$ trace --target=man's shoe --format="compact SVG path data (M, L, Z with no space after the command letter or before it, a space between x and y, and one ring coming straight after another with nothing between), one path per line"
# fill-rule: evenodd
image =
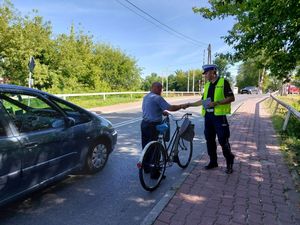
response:
M210 163L204 167L206 168L204 169L208 170L218 167L218 164L216 163Z

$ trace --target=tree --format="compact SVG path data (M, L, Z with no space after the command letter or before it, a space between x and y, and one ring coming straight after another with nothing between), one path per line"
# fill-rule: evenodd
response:
M137 66L136 61L134 58L128 56L119 49L113 48L110 46L102 44L98 44L96 47L95 52L96 55L100 55L104 58L99 66L100 66L104 73L102 79L110 85L113 91L120 90L136 90L140 88L141 82L140 74L142 70Z
M162 78L160 75L159 77L157 73L151 73L148 77L147 75L143 81L142 85L142 89L145 91L150 91L151 87L153 82L162 82Z
M236 76L236 85L239 89L243 88L247 86L256 86L258 85L259 69L256 64L254 60L248 60L239 66L237 78Z
M21 85L27 85L28 81L28 62L31 55L38 59L44 58L45 51L50 45L51 26L49 22L44 23L42 18L36 15L32 17L27 16L24 18L18 16L13 6L9 1L5 1L0 8L0 49L1 65L3 72L3 77L9 80L13 83ZM33 11L34 15L37 11Z
M178 91L187 91L187 88L188 74L190 72L181 70L176 70L175 73L175 90Z
M226 43L233 46L236 52L232 56L234 60L238 61L240 60L245 61L250 58L255 58L256 56L264 54L264 66L274 75L280 78L285 78L291 70L295 69L298 60L300 56L300 39L299 35L300 25L299 21L300 15L300 0L267 0L263 1L259 0L253 0L249 1L243 0L234 0L230 1L220 0L210 0L211 7L194 8L194 13L200 13L203 17L211 20L217 18L222 19L226 17L234 17L236 22L228 35L224 37Z
M70 35L63 34L59 35L55 41L54 45L54 49L55 53L53 56L53 62L51 66L59 75L58 83L53 83L53 86L58 87L62 90L70 92L78 92L78 90L83 91L95 90L94 77L91 71L92 62L93 56L92 52L93 50L93 46L92 37L86 35L79 31L79 33L76 33L73 24L70 29Z
M230 64L229 60L227 59L225 55L221 54L220 55L216 55L218 56L214 59L213 63L217 65L218 69L218 75L225 78L231 83L233 83L233 78L232 80L231 74L228 70L228 68Z
M82 92L135 90L139 89L141 82L140 74L141 70L138 66L134 58L127 55L119 49L100 43L94 43L91 36L87 35L81 30L76 33L74 25L71 26L69 34L61 34L53 38L51 23L42 21L43 19L35 9L30 16L22 17L20 13L16 11L9 0L5 0L3 4L0 4L0 76L9 80L10 83L26 86L28 82L28 63L30 56L34 56L36 65L34 72L34 87L36 88L58 93L67 92Z

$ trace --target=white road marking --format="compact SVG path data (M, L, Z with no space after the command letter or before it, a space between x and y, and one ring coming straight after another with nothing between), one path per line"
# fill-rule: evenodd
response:
M143 119L141 118L134 118L136 119L129 120L114 124L113 127L116 128L131 124L137 122L141 121Z

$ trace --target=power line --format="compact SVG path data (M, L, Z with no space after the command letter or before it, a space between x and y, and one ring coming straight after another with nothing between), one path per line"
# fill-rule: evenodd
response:
M208 44L194 39L182 33L177 31L171 27L163 23L145 11L134 4L128 0L124 0L136 9L152 19L153 20L157 22L157 23L161 25L159 26L155 23L154 23L150 20L146 18L132 9L122 3L118 0L116 0L117 2L128 9L141 17L152 24L168 33L177 37L183 40L183 39L192 43L195 45L202 47L203 45L207 45ZM167 28L168 30L164 29ZM172 31L173 33L169 32Z
M142 15L138 13L129 7L118 0L115 0L124 7L131 11L145 20L152 24L160 29L161 29L168 33L177 37L178 38L182 39L182 37L170 32L170 31L158 25L152 21L148 19Z
M163 23L157 19L155 18L151 15L140 8L128 0L124 0L127 2L137 9L145 14L165 27L166 27L176 33L194 42L198 44L200 43L202 45L207 45L206 43L202 42L201 42L190 37L182 33L177 31L171 27Z

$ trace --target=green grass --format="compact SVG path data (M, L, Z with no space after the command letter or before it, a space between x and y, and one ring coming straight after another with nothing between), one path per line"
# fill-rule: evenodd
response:
M287 127L285 131L282 130L283 125L287 111L285 108L279 105L278 111L274 114L273 113L275 109L275 101L272 101L271 105L271 98L265 102L269 112L273 114L272 119L273 124L276 131L280 137L280 148L283 154L290 169L296 171L299 178L300 172L300 122L298 119L291 115ZM300 96L280 96L279 98L285 102L291 105L299 111L300 107ZM300 180L297 181L298 185L297 188L300 192Z
M135 94L131 96L128 94L124 94L126 95L110 95L106 96L105 100L104 100L103 96L88 96L72 97L68 97L67 100L71 102L84 108L93 108L97 107L113 105L123 103L127 103L139 101L142 101L144 94ZM168 97L174 97L179 95L169 94Z
M103 96L92 96L72 97L68 97L67 100L84 108L92 108L96 107L112 105L116 104L133 102L142 100L143 95L134 95L131 99L130 95L123 95L125 96L120 95L116 96L112 95L108 96L107 95L105 100L104 101Z
M290 95L286 96L278 96L278 99L282 100L293 107L298 111L300 111L300 95Z

